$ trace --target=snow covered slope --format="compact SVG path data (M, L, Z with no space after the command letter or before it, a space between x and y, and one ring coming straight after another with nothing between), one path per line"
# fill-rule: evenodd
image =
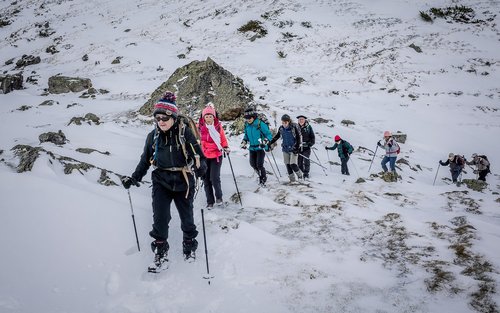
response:
M129 1L63 1L21 0L0 2L0 69L5 75L23 71L26 89L0 95L0 248L0 312L105 312L498 312L500 304L499 288L500 184L498 175L500 122L499 1L444 1L420 2L400 0L258 1ZM269 176L269 187L259 189L248 163L247 151L238 149L241 137L230 137L231 156L244 207L229 199L236 191L227 159L222 168L223 191L230 206L205 212L211 279L208 285L202 237L196 263L188 264L182 261L180 224L174 208L170 234L170 270L154 277L144 273L152 258L148 233L152 219L149 183L130 189L142 252L137 252L127 192L121 187L98 184L104 168L109 180L120 183L116 174L129 175L137 165L146 135L152 128L131 115L176 68L208 57L244 80L275 125L283 113L326 119L325 123L311 122L317 135L317 157L328 169L325 175L320 167L312 165L311 185L287 186L279 184L274 174ZM355 146L374 150L384 130L400 131L409 135L400 155L408 164L398 164L402 180L390 184L373 175L380 171L380 150L369 173L372 152L358 148L350 162L350 177L340 175L340 167L326 161L338 162L337 155L323 149L337 133ZM438 164L449 152L486 154L493 165L488 187L481 192L449 184L449 170L441 167L433 187ZM96 88L110 91L92 98L80 98L81 93L45 94L48 78L57 74L90 78ZM11 149L18 144L44 148L31 171L16 173L19 160ZM457 6L471 7L479 23L461 23L448 18L436 18L429 10ZM251 20L260 20L268 35L252 40L237 29ZM69 141L65 144L39 143L39 134L61 130ZM100 117L101 124L69 124L71 119L91 112ZM40 56L42 62L16 70L16 62L24 55ZM206 205L202 190L195 200L195 220L202 231L200 209ZM87 171L68 170L68 164L80 161L95 166ZM422 20L421 10L435 17L432 23ZM77 148L91 148L102 152L80 153ZM470 167L462 178L476 178ZM282 156L277 149L273 153L281 166ZM355 121L355 125L343 125L342 120ZM52 44L58 53L45 52ZM39 105L53 99L54 105ZM360 176L367 182L355 183Z

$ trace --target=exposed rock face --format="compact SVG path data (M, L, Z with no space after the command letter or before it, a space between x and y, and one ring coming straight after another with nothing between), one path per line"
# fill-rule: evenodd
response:
M29 171L31 171L34 163L39 156L40 152L45 150L40 147L32 147L28 145L16 145L11 149L17 157L21 158L19 164L17 167L17 172L19 173Z
M48 83L49 89L49 93L56 94L74 92L80 92L87 89L91 88L92 86L91 80L87 78L72 77L60 76L54 76L49 78Z
M183 67L179 68L170 76L168 80L153 92L150 99L140 108L139 112L144 115L148 115L152 114L154 103L162 96L165 91L169 90L175 92L177 97L177 104L182 114L193 115L199 110L203 109L208 102L213 102L215 105L221 120L232 120L243 113L244 109L253 99L253 94L244 85L242 80L220 66L208 57L206 61L194 61Z
M14 90L19 90L23 88L22 83L23 85L23 77L21 73L16 73L18 74L10 75L0 75L0 89L4 95L5 94L8 93Z
M65 144L67 140L64 134L60 129L57 133L53 132L49 132L41 134L39 138L40 143L47 142L51 142L57 145L61 145Z
M393 138L399 143L405 144L403 143L405 143L407 139L407 135L398 131L398 132L392 134Z

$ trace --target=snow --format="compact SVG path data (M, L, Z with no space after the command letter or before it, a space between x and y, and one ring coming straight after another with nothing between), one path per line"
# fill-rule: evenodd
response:
M0 213L0 313L45 312L106 313L169 312L498 312L500 297L495 290L485 295L492 305L482 310L471 304L483 278L490 281L489 287L499 289L500 185L498 173L500 122L498 1L460 1L475 9L478 18L491 21L480 25L421 21L419 11L456 4L445 0L418 3L403 0L267 1L97 1L34 1L0 2L1 18L19 7L11 24L0 28L1 71L12 74L20 71L3 62L27 54L40 55L41 63L24 68L23 75L38 78L38 84L24 83L25 89L0 95ZM171 208L169 270L155 276L145 272L152 259L148 234L152 222L150 176L142 186L130 190L141 250L137 251L127 192L120 186L99 185L100 169L66 175L60 162L43 152L30 172L17 173L15 167L19 161L11 149L18 144L38 146L57 155L66 156L108 170L109 177L119 184L118 175L132 174L152 126L130 116L149 98L150 94L179 67L209 57L240 78L268 108L266 112L274 128L283 113L328 119L328 123L311 123L317 135L316 153L327 169L327 177L319 166L312 165L310 186L284 186L269 174L269 187L260 189L248 161L248 151L239 149L241 136L230 137L231 157L244 207L229 200L229 207L204 210L210 274L207 278L200 209L206 205L202 189L195 200L195 221L200 232L196 263L182 261L182 234L176 208ZM402 180L391 184L369 175L380 171L380 149L368 174L372 153L356 150L349 164L351 176L342 176L338 165L329 166L327 160L339 162L336 151L323 151L337 133L355 146L374 150L384 130L401 131L409 135L399 154L418 170L400 164ZM433 187L438 164L451 152L469 156L474 152L487 155L492 165L488 188L481 192L449 184L449 170L441 167ZM90 77L95 88L111 91L91 99L79 99L80 93L42 96L50 75ZM453 246L463 244L476 261L490 263L492 269L479 275L466 273L472 264L459 258ZM252 41L236 30L251 19L261 20L269 35ZM64 146L38 142L40 133L62 130L69 140ZM236 192L228 162L224 160L221 177L226 201ZM428 290L428 283L439 268L453 277L435 291ZM101 118L101 125L68 125L71 119L92 112ZM48 21L55 34L47 38L39 38L36 24ZM60 35L59 53L52 55L44 51ZM110 155L77 153L76 148L92 148ZM273 153L284 175L281 152L277 148ZM298 36L289 41L283 39L285 31ZM341 125L343 118L355 121L355 126ZM45 100L57 101L53 106L38 106ZM408 46L413 43L424 50L420 54ZM296 76L306 79L302 84L293 83ZM462 178L474 178L471 168ZM32 107L25 111L16 110L24 104ZM117 57L121 57L121 64L110 64ZM267 20L260 15L275 11ZM287 58L279 58L277 51L283 51ZM358 176L368 181L357 185ZM469 227L457 229L464 220Z

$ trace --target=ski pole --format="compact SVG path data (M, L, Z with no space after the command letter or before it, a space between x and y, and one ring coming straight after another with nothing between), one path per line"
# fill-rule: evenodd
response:
M230 167L232 174L235 185L237 192L238 197L241 207L243 207L242 202L240 195L239 189L237 183L234 172L231 160L229 153L225 153L229 161Z
M369 173L373 163L374 159L376 155L376 153L378 149L378 144L375 150L374 155L370 164L368 172Z
M332 165L329 154L329 150L327 148L326 152L327 150L327 155L329 166L330 171L332 171Z
M280 177L282 177L281 173L278 166L273 153L272 150L270 150L271 154L277 169Z
M271 162L269 157L267 153L266 152L266 156L271 167L273 171L273 172L277 179L280 184L281 184L281 183L278 176L277 175L272 163Z
M435 184L435 182L440 168L441 164L439 163L436 173L433 183L433 187Z
M139 251L140 251L140 247L138 238L136 226L135 219L134 215L132 202L131 198L130 191L131 190L127 189L128 195L129 200L131 209L131 213L134 229L136 239L138 250Z
M308 157L301 154L298 155L300 156L319 166L324 170L325 169L327 168L325 167L319 163L317 163L317 162L313 160Z
M208 283L210 286L210 279L214 277L215 276L210 276L209 268L208 255L207 245L206 236L205 224L204 217L204 210L202 207L201 209L202 223L204 243L205 248L206 264L207 271L207 275L202 278L207 279L208 279Z
M355 170L358 177L359 178L360 177L356 167L352 159L350 158L348 159L350 159L353 166Z
M311 149L315 157L318 161L318 163L322 163L321 162L318 157L314 150L316 150L316 148L313 148ZM327 176L328 176L324 167L321 167L326 177Z

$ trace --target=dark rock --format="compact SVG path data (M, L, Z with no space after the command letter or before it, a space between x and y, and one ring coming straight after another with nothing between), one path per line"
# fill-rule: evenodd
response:
M402 143L403 144L406 142L407 138L407 134L402 133L398 131L398 132L392 134L392 136L398 143Z
M320 117L317 118L311 119L313 121L318 124L327 123L331 121Z
M267 77L265 76L261 76L263 77L258 77L258 80L261 81L266 81Z
M11 23L11 21L6 19L1 18L0 21L0 28L6 26L10 25Z
M102 94L107 94L110 92L108 90L104 89L98 89L99 93Z
M92 113L88 113L83 117L73 117L68 124L68 125L73 124L78 125L82 125L82 122L85 122L89 124L90 126L92 123L92 122L97 125L101 124L100 123L100 119L99 117Z
M366 180L362 178L358 178L355 183L365 183L366 181Z
M91 80L87 78L72 77L60 76L51 76L48 81L49 89L49 93L56 94L72 92L80 92L93 86L92 85Z
M5 65L10 65L14 63L15 58L12 58L8 60L5 62Z
M409 47L414 49L417 53L422 53L422 49L418 46L417 46L413 43L409 45Z
M305 79L301 77L296 77L295 79L294 77L293 83L295 83L299 84L305 82Z
M31 108L31 106L23 105L22 106L17 109L17 110L21 111L25 111Z
M240 78L236 77L209 58L205 61L194 61L178 69L170 76L168 80L155 90L152 94L150 99L140 108L139 113L146 115L150 115L157 100L168 90L176 92L177 100L177 104L182 114L193 115L205 107L208 102L213 102L215 105L221 120L226 120L230 117L241 114L246 106L253 100L253 95Z
M98 181L99 184L106 186L118 186L118 184L117 184L107 175L107 171L103 169L101 169L101 173L100 177Z
M16 145L10 150L14 151L14 155L20 158L20 162L16 168L18 173L26 172L27 171L31 171L35 161L39 156L41 151L45 151L40 147L32 147L28 145Z
M239 28L238 29L239 32L244 33L250 32L254 34L255 35L251 36L250 40L253 41L256 39L265 37L268 33L266 29L263 27L261 22L256 20L251 20L244 25Z
M120 59L121 61L122 57L117 57L110 63L113 64L119 64L121 63Z
M16 63L16 68L19 68L31 65L40 63L41 62L41 58L39 56L27 55L23 55L20 60L19 59Z
M88 54L85 54L82 58L83 61L85 62L89 60Z
M43 102L38 105L40 106L51 106L55 104L59 104L59 102L54 100L47 100L43 101Z
M46 53L55 54L59 52L59 50L57 50L56 45L49 45L51 46L47 47L45 51Z
M110 155L110 152L107 151L103 152L100 151L95 149L89 148L77 148L76 151L80 153L89 154L94 153L92 152L97 152L106 155Z
M410 166L409 161L403 158L401 158L397 160L396 163L397 164L404 164Z
M179 54L176 56L180 59L185 59L186 57L186 55L184 54Z
M54 34L56 31L50 28L45 28L39 31L39 36L42 37L48 37Z
M3 94L9 93L10 92L14 90L19 90L23 88L23 78L22 73L16 73L18 74L10 75L0 75L0 89Z
M53 132L49 132L41 134L39 138L40 143L47 142L51 142L57 145L64 145L67 141L67 140L64 134L60 129L57 133Z
M353 125L355 125L355 122L350 120L342 120L341 123L342 124L346 126Z

